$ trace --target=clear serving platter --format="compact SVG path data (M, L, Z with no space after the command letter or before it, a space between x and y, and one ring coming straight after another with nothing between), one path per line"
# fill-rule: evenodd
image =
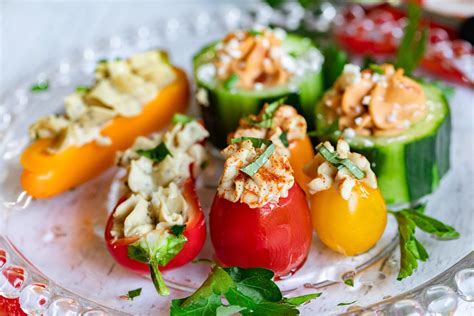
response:
M113 168L91 181L57 197L46 200L33 200L23 192L19 182L21 171L19 155L28 143L27 127L40 116L61 111L63 97L77 86L89 84L97 61L101 59L127 56L134 52L155 48L167 49L173 62L186 69L190 79L192 54L205 44L221 37L232 29L249 27L255 24L283 23L290 28L306 18L298 5L291 4L280 12L261 4L247 10L231 6L217 6L210 11L195 11L158 21L156 26L127 31L72 53L68 56L45 67L43 73L33 74L13 91L9 91L0 102L0 295L11 298L20 297L20 304L25 312L45 312L51 315L66 315L139 314L164 315L168 313L170 299L186 296L200 285L209 272L209 266L202 263L192 263L163 274L172 291L170 297L158 297L149 279L120 267L107 252L103 238L106 219L117 199L116 184L117 169ZM329 250L314 236L310 253L303 267L293 275L278 281L278 285L290 296L323 291L321 297L301 307L301 314L358 312L362 313L391 312L398 313L433 311L473 311L474 287L474 250L472 189L474 182L473 107L474 91L459 87L451 101L453 126L452 147L452 169L436 192L429 199L427 212L456 227L461 234L461 239L441 243L421 233L419 238L431 255L429 260L421 265L415 275L401 282L395 281L398 269L397 232L395 222L391 217L382 238L375 247L366 253L355 257L345 257ZM209 211L222 162L216 158L213 167L198 182L198 193L205 212ZM34 82L49 79L50 88L44 93L31 93L29 88ZM142 294L132 301L124 300L119 297L136 288L143 288ZM208 240L199 258L213 258L212 246ZM345 277L354 277L354 288L342 283ZM192 104L190 112L198 116L198 109ZM341 302L353 304L337 306Z

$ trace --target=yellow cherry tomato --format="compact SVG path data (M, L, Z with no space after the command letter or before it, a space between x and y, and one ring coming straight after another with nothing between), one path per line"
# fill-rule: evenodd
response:
M382 235L385 229L387 220L387 209L383 198L379 189L373 189L362 183L357 181L348 200L343 199L337 187L333 185L330 189L318 192L311 197L311 202L312 222L320 240L331 249L348 256L359 254L365 252L375 245Z

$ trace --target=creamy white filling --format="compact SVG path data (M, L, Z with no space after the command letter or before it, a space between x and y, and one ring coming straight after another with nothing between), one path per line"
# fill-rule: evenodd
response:
M176 77L172 67L168 64L163 53L158 51L151 51L134 55L126 60L115 60L98 64L96 71L96 83L86 92L75 92L64 99L65 114L57 116L50 116L42 118L32 125L29 130L30 136L35 139L42 138L53 138L53 146L48 150L52 153L59 152L71 146L80 146L95 141L100 145L109 145L111 140L101 134L102 128L116 116L132 117L140 114L144 105L156 97L160 89L174 81Z

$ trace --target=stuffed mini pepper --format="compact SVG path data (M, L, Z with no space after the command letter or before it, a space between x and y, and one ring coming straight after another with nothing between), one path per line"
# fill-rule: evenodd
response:
M336 141L342 135L354 151L364 154L371 163L378 178L378 182L387 204L396 204L419 201L425 195L432 193L448 170L450 165L449 156L451 123L448 104L442 92L437 88L429 84L422 84L406 76L403 69L396 69L391 64L373 65L362 71L358 66L349 64L344 67L342 75L337 79L333 87L326 93L316 109L317 131L322 140Z
M211 237L218 261L225 266L252 267L261 267L273 270L277 276L284 276L292 272L302 265L308 253L312 238L311 219L305 193L295 181L293 172L287 157L279 152L270 140L246 137L230 145L222 151L225 161L223 173L210 212L210 225Z
M188 122L175 124L168 132L155 135L151 138L138 137L132 148L121 154L118 160L120 166L127 169L126 175L123 180L125 192L110 216L106 227L105 238L108 249L117 262L126 267L144 273L150 273L158 292L163 295L169 294L160 272L183 265L192 260L200 251L204 243L206 234L205 219L194 187L194 177L206 163L207 157L203 144L209 134L199 122L185 120Z
M236 131L228 136L228 144L243 139L243 137L264 138L272 141L279 153L287 157L294 172L294 176L296 181L304 190L309 179L304 173L303 170L305 164L312 160L314 153L310 139L307 135L307 123L303 116L299 115L297 111L294 107L284 104L282 99L265 105L258 115L250 115L240 120L240 124Z
M321 143L316 147L317 153L313 160L305 166L305 171L312 179L308 185L311 195L311 208L313 225L320 240L330 248L342 254L350 256L365 252L377 243L384 232L387 220L387 209L381 193L377 186L377 180L368 160L360 154L351 152L348 143L343 140L339 140L335 149L329 142Z
M196 98L201 107L206 127L210 130L217 132L210 136L213 144L221 148L226 146L226 135L235 130L241 117L251 114L257 114L264 104L283 97L287 97L287 102L298 109L306 118L312 129L314 114L314 105L322 92L321 66L324 59L319 51L312 43L310 39L287 33L281 29L258 27L248 30L242 30L230 33L223 39L209 45L196 54L193 61L195 78L198 87Z
M166 126L175 112L182 112L186 110L189 97L189 84L184 72L170 64L165 53L160 51L152 51L134 55L124 60L101 61L97 66L95 75L96 81L91 87L78 87L76 91L64 99L64 114L46 116L40 119L30 127L29 132L33 141L21 156L21 163L24 169L21 179L22 186L27 193L36 198L47 198L66 191L98 175L113 164L116 152L130 147L137 136L149 134Z

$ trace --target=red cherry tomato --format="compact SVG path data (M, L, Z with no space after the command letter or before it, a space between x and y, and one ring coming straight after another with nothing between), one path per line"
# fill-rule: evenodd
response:
M159 267L160 271L164 271L179 267L193 260L200 252L204 244L206 236L206 231L205 218L195 190L194 180L191 178L183 183L183 194L190 208L189 219L184 230L183 235L188 239L182 250L165 266ZM136 261L128 258L128 246L138 240L138 237L128 238L122 238L114 241L111 232L113 224L113 218L114 210L109 217L105 232L105 237L107 248L116 261L123 266L130 269L146 274L150 272L148 264ZM121 199L117 205L118 205L125 199Z
M235 203L227 200L216 194L210 212L210 225L211 239L215 249L217 258L224 266L237 266L245 268L256 267L261 267L273 270L277 276L287 275L302 265L309 251L312 237L312 232L310 212L304 192L297 183L290 189L287 198L282 198L276 203L269 203L259 208L251 208L245 203Z

